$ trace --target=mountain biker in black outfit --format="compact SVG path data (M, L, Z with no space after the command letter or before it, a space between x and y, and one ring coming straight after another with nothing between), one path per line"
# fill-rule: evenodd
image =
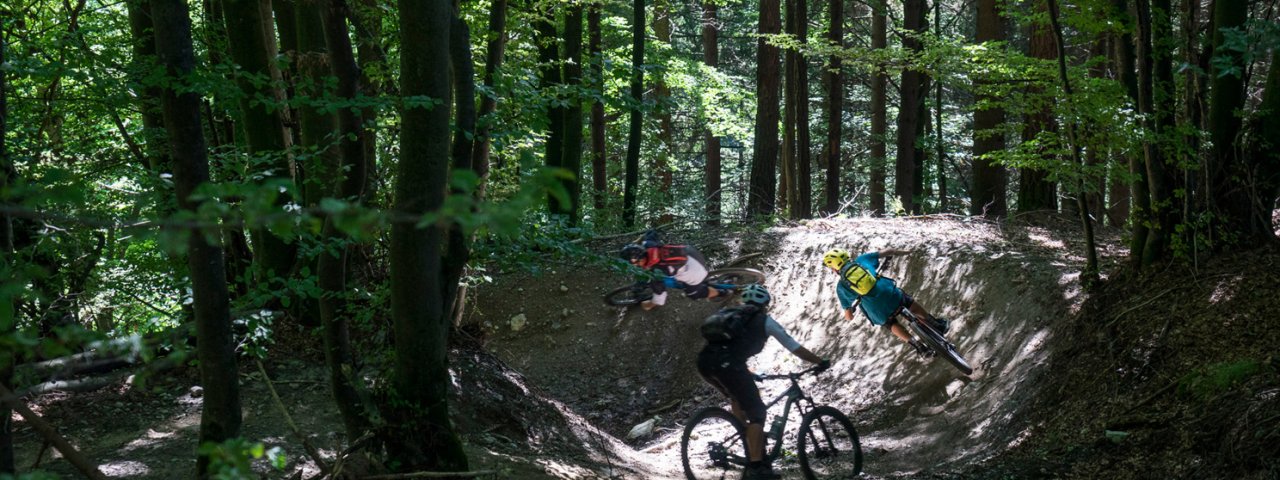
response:
M732 413L745 423L749 463L743 478L748 480L780 478L764 460L764 428L767 411L754 380L754 375L746 365L748 359L761 352L770 336L777 340L793 354L804 360L818 365L822 371L830 367L830 361L819 357L795 341L775 319L765 312L771 298L764 286L753 284L744 288L741 293L744 305L723 308L704 323L703 334L709 338L707 344L698 355L697 368L704 380L731 399ZM714 340L709 336L707 327L715 318L733 318L723 322L734 326L723 329L732 332Z

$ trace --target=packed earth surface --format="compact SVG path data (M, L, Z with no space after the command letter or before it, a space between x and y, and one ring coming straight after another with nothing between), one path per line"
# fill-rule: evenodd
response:
M1128 280L1122 239L1112 230L1098 232L1103 278L1091 290L1081 286L1084 240L1070 219L1047 215L1000 223L956 217L818 220L763 230L671 229L669 240L696 245L714 264L760 268L774 297L770 312L803 345L834 362L829 371L802 381L807 394L850 415L862 440L865 478L1275 478L1280 474L1280 387L1275 370L1280 254L1273 247L1203 262L1171 264L1142 283ZM697 327L719 305L672 296L664 307L650 311L605 306L601 295L632 280L605 261L627 237L584 242L600 259L549 259L533 269L491 272L491 282L472 287L451 354L453 415L479 478L681 478L679 444L684 421L698 408L728 403L697 376L694 359L703 342ZM200 395L195 368L182 368L139 382L129 376L95 392L45 392L28 403L114 478L189 478L199 425ZM330 396L318 338L300 330L279 338L263 363L280 402L252 360L241 362L245 438L285 451L283 469L258 459L253 467L267 478L309 478L321 472L305 453L291 421L328 462L343 450L342 423ZM913 252L884 264L882 271L934 314L953 320L949 337L976 369L967 377L940 359L921 360L892 335L858 315L850 322L840 315L832 274L819 264L822 253L835 246L857 253L893 247ZM56 477L74 477L74 471L17 416L18 465L38 466ZM803 363L773 342L750 363L757 373L779 373L803 369ZM787 478L802 477L792 455L774 465ZM762 384L765 399L778 395L784 384Z

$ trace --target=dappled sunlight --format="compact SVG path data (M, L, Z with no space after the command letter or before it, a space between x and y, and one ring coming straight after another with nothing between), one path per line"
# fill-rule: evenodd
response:
M146 475L151 473L151 469L144 463L130 460L117 461L104 463L99 466L100 471L108 477L131 478Z
M1236 275L1229 278L1219 280L1216 284L1209 298L1210 304L1218 304L1231 301L1239 290L1239 285L1243 280L1243 275Z

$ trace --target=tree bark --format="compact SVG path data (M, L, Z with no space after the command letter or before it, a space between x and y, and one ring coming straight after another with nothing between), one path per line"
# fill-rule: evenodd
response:
M842 114L844 97L843 86L842 61L838 55L832 55L829 59L829 64L824 72L827 89L827 139L824 152L826 164L825 190L824 195L825 201L823 212L829 215L837 213L839 206L841 142L842 138ZM844 0L831 0L828 13L830 18L828 33L828 40L834 48L843 48L844 22Z
M193 231L188 238L188 264L192 283L193 303L198 342L197 349L201 382L205 390L198 443L221 442L239 436L241 413L235 345L232 335L228 297L225 280L222 247L206 241L212 232ZM152 0L157 57L173 81L162 92L162 108L174 170L174 180L179 208L195 214L199 209L201 201L192 198L197 187L209 180L207 156L201 122L199 95L191 91L179 93L172 85L189 82L195 65L187 3L183 0ZM199 456L196 469L203 477L209 464L208 456Z
M441 254L444 233L437 222L419 228L415 221L393 223L389 256L395 357L393 383L396 407L388 413L388 455L401 471L435 470L466 471L468 463L460 441L454 432L448 414L447 338L449 323L443 297ZM450 153L442 147L450 142L450 109L408 104L401 107L400 163L394 188L395 212L415 217L439 210L444 200ZM453 13L447 0L411 1L399 1L401 94L407 97L423 96L450 102L450 21Z
M790 47L784 53L783 78L782 146L780 158L781 176L778 195L778 211L787 213L789 217L796 218L797 211L793 206L798 204L797 165L798 161L797 124L799 97L799 67L801 63L799 51ZM784 9L784 31L788 36L798 39L799 10L796 4L803 0L785 0Z
M983 107L984 102L998 102L997 98L988 94L979 94L974 115L973 165L970 214L997 218L1005 217L1008 211L1006 190L1007 178L1004 166L989 159L984 156L1005 150L1005 135L998 130L1005 121L1005 110L997 106ZM977 43L1006 41L1007 31L998 0L977 0L977 27L975 39ZM976 79L975 90L983 91L986 84L985 79Z
M1269 72L1265 82L1264 89L1259 111L1264 112L1259 119L1252 135L1255 144L1252 157L1254 164L1252 170L1255 174L1256 180L1254 197L1261 202L1252 204L1253 208L1250 217L1250 228L1260 242L1273 241L1276 228L1271 215L1273 206L1280 195L1280 53L1273 51Z
M1171 143L1175 138L1173 110L1176 102L1172 70L1173 45L1170 2L1166 0L1137 0L1139 40L1138 56L1139 76L1139 109L1144 119L1145 132L1144 151L1150 210L1145 219L1149 227L1145 243L1138 257L1133 257L1133 262L1145 267L1168 258L1172 232L1177 219L1173 195L1173 178L1168 170L1173 161L1175 148Z
M0 190L8 191L16 176L16 171L8 152L6 142L8 118L7 102L8 78L8 69L0 69ZM14 455L11 412L7 405L0 405L0 474L16 474ZM7 272L14 267L10 264L14 251L12 221L9 214L0 214L0 268ZM0 336L8 337L16 331L15 307L15 299L6 287L0 294ZM15 358L13 352L7 348L0 352L0 384L11 385ZM4 65L7 52L7 31L0 28L0 65ZM10 200L6 197L0 205L10 206Z
M901 203L904 212L913 212L916 198L921 192L914 191L916 180L918 160L916 156L918 136L920 125L920 106L925 92L923 88L925 84L924 74L916 68L908 68L903 70L900 83L901 99L897 124L897 155L895 173L895 194ZM903 48L916 54L922 50L922 43L918 36L925 32L927 25L925 0L904 0L903 27L907 35L903 40Z
M455 99L455 131L452 142L452 176L467 171L472 171L471 154L474 148L474 132L476 120L475 104L474 69L471 59L469 27L457 12L451 21L450 60ZM445 303L443 310L447 319L453 320L455 307L462 307L458 297L459 283L470 256L469 238L458 221L450 221L448 225L446 250L442 262L442 298ZM449 192L453 195L465 195L463 190L455 188ZM579 114L579 133L582 128Z
M750 171L750 181L747 213L751 216L771 215L775 210L776 180L779 149L778 136L780 80L780 54L778 48L771 45L762 37L757 40L757 71L756 75L757 105L753 151L753 160ZM763 36L781 32L781 17L779 0L760 0L759 34Z
M796 78L797 82L796 123L796 173L795 184L797 188L796 201L790 204L794 219L804 219L812 217L812 161L811 138L809 124L810 111L809 106L809 76L807 57L796 51ZM808 31L808 0L794 0L798 14L795 32L803 48L807 45Z
M706 188L705 192L707 204L706 209L709 224L718 226L720 219L722 194L721 169L721 157L720 140L709 127L704 129L704 140ZM704 64L713 69L718 68L719 64L717 4L710 0L705 0L701 2L702 8L701 38Z
M229 50L232 58L242 71L235 79L240 90L241 130L245 135L248 153L253 156L266 156L273 159L268 165L251 165L249 178L263 178L262 182L289 181L292 173L286 151L292 143L280 113L285 107L281 104L274 104L282 99L275 85L282 77L275 65L275 44L265 27L269 12L263 12L265 5L261 0L221 0L224 12ZM251 230L257 265L257 280L262 283L283 282L293 268L297 248L264 228L256 228ZM278 205L285 204L289 200L282 197Z
M567 213L571 224L576 224L581 216L581 183L583 143L583 99L579 92L583 84L582 74L583 18L584 5L580 2L569 6L565 16L564 45L564 83L571 88L564 114L563 127L564 131L562 167L572 173L573 178L565 180L564 185L569 195L570 205Z
M478 109L476 135L474 145L474 152L471 162L477 174L481 179L481 188L476 191L482 197L483 187L487 180L489 173L492 125L496 120L497 95L494 90L497 72L501 65L504 55L507 41L506 22L507 0L494 0L491 6L487 37L486 60L483 80L484 90Z
M673 219L671 213L674 208L674 201L671 190L673 181L672 170L669 162L675 157L676 148L673 121L669 105L671 104L671 91L666 82L666 69L657 69L654 76L654 101L659 124L660 151L654 158L654 168L658 181L659 210L663 212L657 221L660 225L668 223ZM654 15L653 28L656 40L671 45L672 25L670 0L654 0L653 5Z
M1025 167L1020 169L1020 179L1018 201L1019 211L1057 210L1056 185L1048 179L1048 172L1041 168ZM1042 21L1032 22L1029 45L1029 56L1040 60L1054 60L1057 56L1054 37L1049 25ZM1043 131L1057 131L1057 126L1052 111L1052 100L1042 100L1040 109L1027 115L1023 131L1023 142L1034 140ZM1043 87L1034 86L1029 89L1029 94L1032 98L1045 95ZM1048 8L1044 2L1038 2L1036 6L1037 11L1043 12Z
M606 138L604 104L602 100L592 100L589 120L590 126L591 158L593 177L593 199L595 215L602 215L606 208L606 200L608 192L606 152ZM588 8L588 36L592 89L603 99L605 84L603 65L603 53L601 25L601 12L602 6L598 3L592 3Z
M348 268L353 248L343 245L348 236L336 227L332 218L326 218L322 234L330 245L342 245L336 254L324 252L319 255L316 272L322 293L319 302L319 311L324 329L325 358L329 369L331 390L343 419L349 443L364 435L372 427L359 391L361 387L349 335ZM360 109L342 108L337 110L339 163L337 173L341 180L330 185L332 196L358 205L362 203L367 161L363 123ZM355 100L361 90L360 81L362 75L355 62L347 26L345 1L340 0L322 0L319 6L323 19L325 44L329 52L330 72L337 81L336 97L350 101Z
M164 127L159 101L159 87L148 84L141 79L145 76L146 62L155 58L155 46L149 0L126 3L130 25L133 60L136 65L134 79L138 84L138 101L143 127L142 136L148 164L143 166L154 174L162 173L168 166L169 161L165 152L166 148L162 141L164 137L163 131Z
M638 168L642 137L643 105L643 82L645 11L645 0L633 0L632 23L632 70L630 86L631 108L627 150L625 164L623 222L628 229L634 227L636 218L636 205L638 182Z
M871 97L870 166L869 207L873 215L880 216L885 215L886 175L887 153L886 149L887 129L887 89L888 79L881 64L876 66L871 78ZM871 49L876 50L887 49L887 0L872 0L872 30Z
M558 11L555 4L544 5L548 10L535 22L536 40L538 47L541 76L540 87L544 95L551 95L551 106L547 107L548 131L544 154L544 164L550 168L563 168L565 125L565 111L560 98L564 81L559 48L561 40L557 31L556 20ZM556 215L569 214L572 205L563 205L549 192L547 199L549 212ZM567 187L567 183L561 183L561 187Z

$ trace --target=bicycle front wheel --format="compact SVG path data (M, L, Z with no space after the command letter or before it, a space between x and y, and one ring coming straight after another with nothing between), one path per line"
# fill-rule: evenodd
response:
M804 416L799 434L799 450L798 454L801 470L807 480L828 479L843 479L852 478L860 474L862 467L862 453L858 436L849 418L838 410L829 406L819 406Z
M639 284L635 284L617 288L605 294L603 299L605 304L611 306L626 306L635 305L652 298L652 291L646 286Z
M747 455L744 426L739 420L726 410L712 407L701 410L694 414L685 428L681 442L681 454L685 475L688 480L723 479L737 479L747 462Z
M754 283L763 283L765 279L765 274L759 270L748 268L724 268L710 271L705 280L708 284L715 285L731 285L737 287L743 286Z
M971 375L974 371L965 358L960 355L953 345L931 328L920 325L918 321L909 322L912 330L915 335L927 343L933 350L944 358L956 368L966 375Z

